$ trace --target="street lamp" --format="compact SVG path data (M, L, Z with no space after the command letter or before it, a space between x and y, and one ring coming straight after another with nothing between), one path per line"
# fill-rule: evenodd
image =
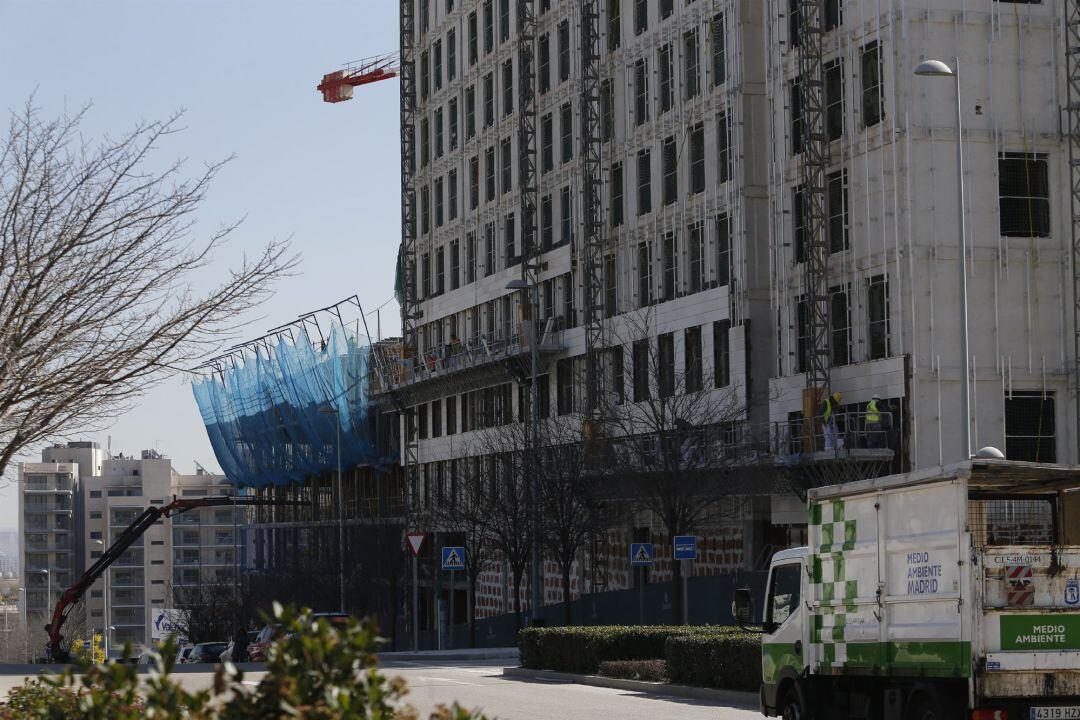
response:
M942 61L936 60L926 60L919 64L914 71L915 76L926 77L952 77L955 83L956 119L956 147L958 182L959 253L961 336L962 369L963 375L961 407L963 421L962 426L963 460L972 456L970 405L970 365L967 298L966 262L967 262L964 171L962 144L962 113L959 62L958 58L954 58L956 65L955 71Z
M106 628L104 632L104 647L106 660L107 660L109 651L109 632L107 628L110 619L109 612L109 579L110 569L106 568L102 576L104 584L104 609L103 624ZM92 540L91 544L101 547L104 551L105 546L103 540ZM89 620L87 624L89 628Z
M530 443L532 464L530 490L532 537L530 580L530 604L532 612L533 624L538 619L542 600L541 589L540 511L539 464L538 434L539 430L538 359L538 319L539 309L538 286L521 278L515 278L506 284L505 289L515 291L529 291L531 336L530 340L531 360L531 389L530 393L531 413Z
M341 452L341 425L340 412L335 406L325 405L318 408L319 413L334 415L337 434L337 459L336 490L338 509L339 530L338 553L339 587L339 598L340 612L345 614L345 591L344 554L345 550L344 533L344 509L342 481Z

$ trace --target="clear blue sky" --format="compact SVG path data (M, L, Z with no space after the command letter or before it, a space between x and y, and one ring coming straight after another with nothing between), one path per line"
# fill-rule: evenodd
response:
M94 104L83 130L89 137L123 130L142 119L159 119L184 108L186 131L163 145L160 159L188 158L193 174L205 163L234 154L238 157L219 177L199 217L204 231L246 215L228 250L217 257L205 281L214 282L246 251L254 252L270 239L290 236L303 257L298 275L281 283L245 334L249 337L356 292L365 308L375 308L393 295L393 271L400 234L399 189L398 82L392 80L361 88L350 103L324 104L315 88L323 75L347 62L398 48L397 2L385 0L0 0L0 101L6 111L20 107L31 93L47 116L90 102ZM106 431L89 436L103 443L110 434L114 452L156 447L171 457L181 472L192 472L195 459L208 467L217 467L187 382L177 378L150 392L140 405ZM391 303L381 312L384 336L398 332L397 304ZM0 527L15 524L15 504L0 501ZM11 487L0 491L0 499L14 499Z

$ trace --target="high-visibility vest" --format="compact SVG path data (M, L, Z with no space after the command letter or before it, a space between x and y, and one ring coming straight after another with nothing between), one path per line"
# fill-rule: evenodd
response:
M871 400L867 406L867 413L864 420L868 423L879 423L881 419L876 400Z
M827 397L824 403L824 410L822 414L822 419L827 424L833 412L834 400L831 396Z

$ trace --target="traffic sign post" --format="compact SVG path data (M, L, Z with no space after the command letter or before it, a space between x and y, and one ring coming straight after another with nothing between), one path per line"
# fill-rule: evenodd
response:
M682 609L683 625L689 625L688 579L692 566L692 562L697 558L697 536L675 536L673 540L673 559L681 563L682 595Z
M418 587L418 558L427 534L423 532L408 532L406 536L406 544L412 556L412 648L414 652L419 652L419 610Z
M448 630L447 636L449 649L454 647L454 628L455 620L454 609L455 587L455 572L464 569L466 556L464 547L458 546L447 546L442 548L442 569L450 572L450 592Z
M638 568L639 592L639 624L644 624L644 568L652 566L654 561L654 547L652 543L631 543L630 552L631 565Z

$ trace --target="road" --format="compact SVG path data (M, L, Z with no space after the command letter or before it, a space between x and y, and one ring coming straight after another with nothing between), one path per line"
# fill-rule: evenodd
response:
M625 720L755 720L762 717L753 707L726 707L702 701L565 683L502 677L505 661L447 662L424 664L397 661L384 664L386 674L405 678L410 689L407 701L419 710L423 719L439 704L448 704L456 700L464 706L483 711L488 718L502 720L594 720L605 718ZM174 676L188 689L206 688L212 684L213 675L209 673L182 673ZM19 676L0 676L0 696L5 696L10 688L23 682ZM250 673L244 677L246 683L256 684L263 673Z

